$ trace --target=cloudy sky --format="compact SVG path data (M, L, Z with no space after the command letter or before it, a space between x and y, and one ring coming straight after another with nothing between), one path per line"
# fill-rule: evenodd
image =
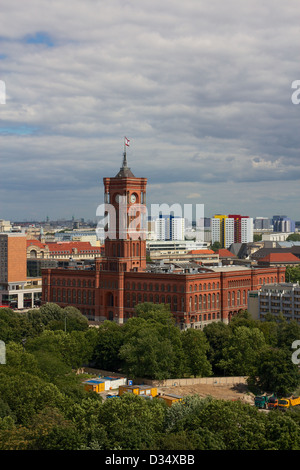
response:
M122 163L124 135L131 139L127 155L130 166L135 176L148 177L147 203L188 204L204 204L205 216L209 217L217 213L238 213L255 217L285 214L299 221L300 139L300 106L292 103L292 82L300 79L300 0L263 0L108 0L11 0L0 5L0 78L6 89L6 104L0 104L0 219L23 220L81 217L95 219L97 206L103 202L103 177L116 175Z

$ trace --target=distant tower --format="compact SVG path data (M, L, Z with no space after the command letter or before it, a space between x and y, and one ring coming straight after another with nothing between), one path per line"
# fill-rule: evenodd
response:
M44 230L42 226L40 229L40 235L39 239L42 243L43 242L45 241Z

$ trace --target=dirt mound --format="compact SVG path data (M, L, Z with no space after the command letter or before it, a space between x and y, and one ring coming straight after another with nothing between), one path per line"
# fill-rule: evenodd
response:
M161 387L160 386L158 391L161 393L168 394L168 393L183 396L196 394L204 398L205 397L210 396L217 399L229 400L232 401L239 400L245 403L254 404L254 395L248 391L247 387L243 384L229 385L219 385L197 384L198 385L183 386Z

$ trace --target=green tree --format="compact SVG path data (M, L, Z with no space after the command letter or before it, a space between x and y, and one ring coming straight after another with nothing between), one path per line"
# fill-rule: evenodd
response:
M211 245L211 249L216 252L217 251L222 248L222 246L220 242L216 241Z
M258 326L258 322L252 318L251 314L246 310L240 310L231 320L229 326L233 331L237 328L242 326L250 328L257 328Z
M267 446L268 450L278 450L283 451L300 450L300 430L299 426L295 422L287 413L282 414L280 413L268 413L266 419L265 429L265 433L268 439L268 444Z
M176 352L169 339L162 338L158 327L154 325L146 324L137 331L136 334L126 341L122 346L120 350L120 356L123 362L122 368L125 373L133 378L140 377L146 377L160 380L176 376L176 369L175 365L176 359Z
M237 375L244 376L256 372L257 360L258 354L266 345L263 333L257 328L249 328L244 326L240 326L234 329L233 333L229 339L228 344L223 350L223 359L220 360L219 367L223 369L228 375Z
M232 334L232 331L230 327L222 322L214 322L209 324L204 327L203 331L207 339L209 344L209 348L207 352L207 357L212 367L214 375L218 375L223 374L223 370L218 367L220 361L223 357L223 350L228 343L229 338Z
M287 237L286 241L300 241L300 233L295 233L291 234Z
M300 265L295 265L297 266L287 266L286 268L285 277L285 281L288 282L295 283L300 282Z
M172 377L179 377L184 374L185 360L182 344L181 331L175 325L173 320L170 315L169 308L164 306L149 303L138 308L138 316L130 319L126 323L123 327L123 343L120 349L119 355L122 362L122 371L132 377L142 377L155 378L160 380Z
M285 348L289 350L291 349L292 343L300 338L300 324L295 320L289 322L285 321L286 322L281 322L278 326L278 345L281 349Z
M23 372L27 372L32 374L41 376L42 374L37 361L34 355L24 350L21 345L14 342L9 342L6 348L6 370L10 370L12 373Z
M209 348L209 344L204 333L200 330L188 329L182 333L182 338L183 350L185 354L187 371L188 375L200 376L208 376L212 375L212 368L207 358L207 353Z
M26 425L30 424L32 417L46 406L63 406L63 396L57 388L52 383L47 383L38 377L24 372L19 372L14 375L10 373L6 375L5 372L0 372L0 394L2 398L8 405L15 416L18 424Z
M93 362L97 368L107 370L116 371L120 369L121 365L121 360L119 356L120 349L124 341L124 337L123 328L119 325L114 322L106 320L103 324L99 326L95 340L96 343L94 347L93 354Z
M136 450L151 449L156 438L156 434L162 432L166 405L161 400L156 400L148 401L141 397L127 393L118 399L114 399L106 400L103 404L98 415L99 423L104 426L107 434L107 441L105 444L105 449L115 449L117 446L123 450Z
M251 372L249 380L250 384L258 386L262 390L276 393L279 396L289 396L299 385L299 380L300 378L298 366L292 363L292 353L287 350L276 348L266 347L259 352L256 369Z
M174 434L186 432L193 440L191 444L195 449L204 450L261 450L265 448L266 444L265 426L264 425L265 416L257 411L255 407L237 402L233 402L213 399L210 397L203 399L196 397L186 397L185 402L174 405L167 412L167 426L165 432L171 436Z
M170 310L170 306L165 304L156 304L148 302L138 304L135 308L135 312L137 317L142 318L146 320L153 320L154 322L158 322L167 325L174 325L175 323L174 317Z

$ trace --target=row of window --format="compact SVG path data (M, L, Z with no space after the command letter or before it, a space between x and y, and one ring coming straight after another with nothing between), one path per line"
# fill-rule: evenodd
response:
M259 284L262 285L266 283L266 284L270 284L270 283L272 284L277 282L277 277L276 275L273 279L272 275L271 277L267 277L261 278L259 280ZM284 276L281 276L281 282L284 282L285 279Z
M55 285L59 286L62 285L60 286L85 287L95 287L95 280L88 279L88 280L82 279L84 280L78 279L72 279L61 278L63 279L53 277L51 280L51 283L54 287ZM47 280L48 279L44 278L44 285L47 285Z
M172 285L168 284L158 283L152 284L154 283L144 283L126 282L126 289L129 290L136 291L134 290L141 291L141 290L148 291L158 291L165 292L163 291L170 292L177 292L177 284ZM211 290L219 289L219 282L214 282L212 283L195 284L189 286L189 291L192 292L194 291ZM185 285L180 285L180 292L185 292Z
M148 302L156 303L169 304L172 312L181 311L185 311L185 298L176 296L153 294L144 294L138 293L132 292L134 293L127 293L126 296L125 306L128 308L134 308L137 303ZM189 298L189 312L205 310L219 309L219 293L215 294L202 294L193 296Z
M230 288L236 287L234 288L248 286L251 284L251 280L249 279L243 279L241 280L233 280L228 282L228 287L232 287Z
M82 305L80 304L94 305L95 301L95 295L94 291L90 290L83 290L83 291L72 289L74 290L68 289L52 288L52 302L58 302Z

